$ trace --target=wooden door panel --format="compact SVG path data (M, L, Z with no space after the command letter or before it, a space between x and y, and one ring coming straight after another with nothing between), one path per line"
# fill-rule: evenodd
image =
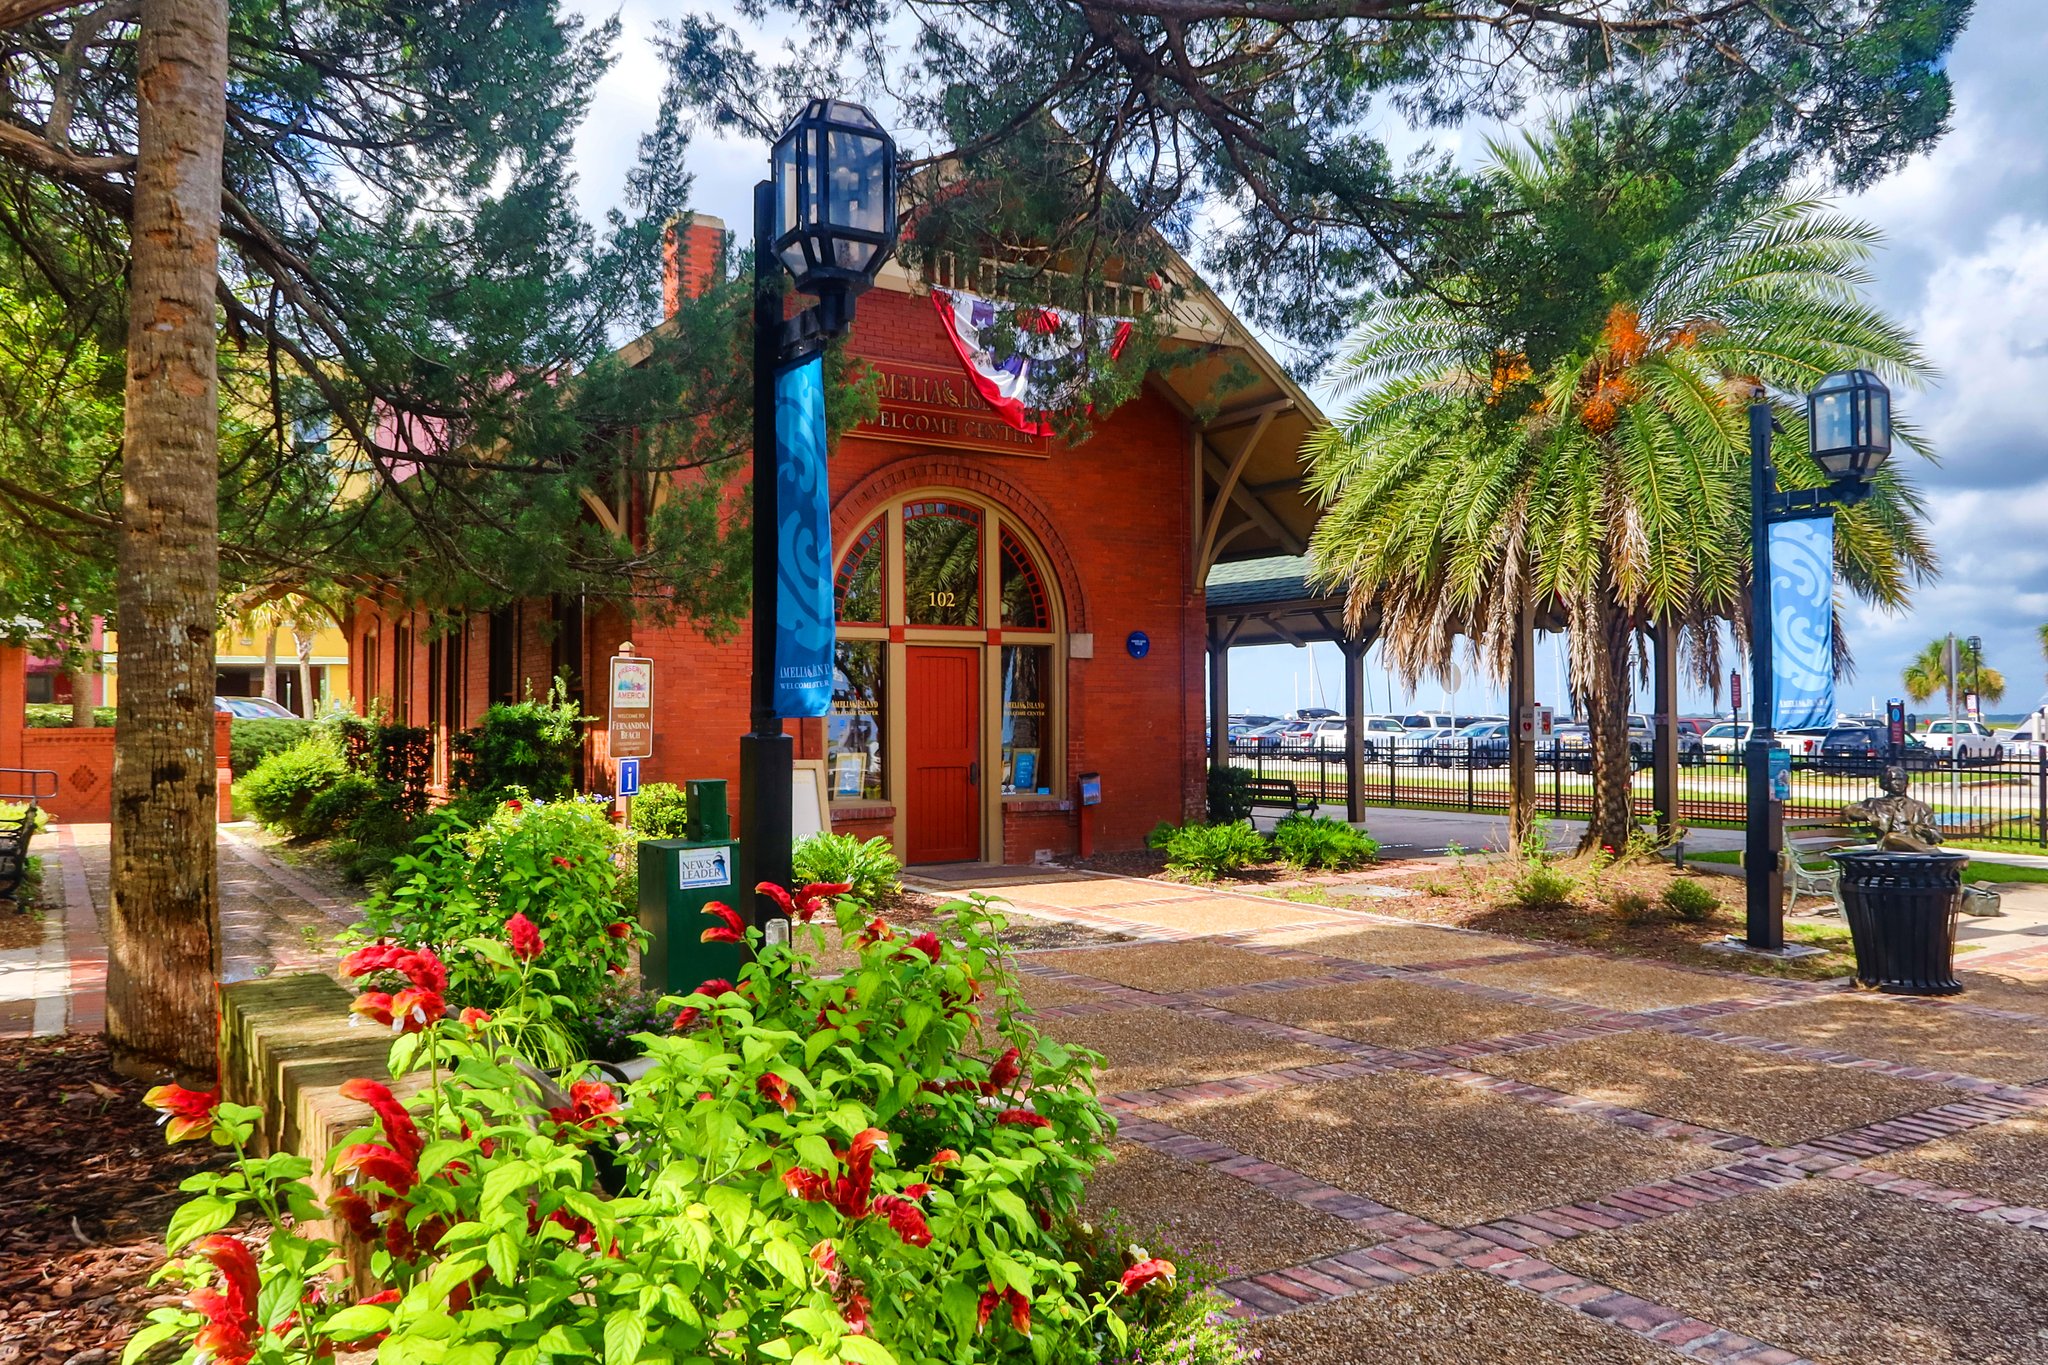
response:
M973 860L980 857L979 720L980 707L979 650L939 647L912 647L907 650L906 737L907 764L906 799L906 863L920 863Z

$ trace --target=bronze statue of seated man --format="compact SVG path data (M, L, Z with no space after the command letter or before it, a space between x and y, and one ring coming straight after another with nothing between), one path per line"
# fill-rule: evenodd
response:
M1882 780L1885 796L1847 804L1842 810L1845 821L1870 828L1879 847L1889 851L1936 852L1941 839L1932 807L1908 795L1909 777L1904 767L1894 764L1886 767Z

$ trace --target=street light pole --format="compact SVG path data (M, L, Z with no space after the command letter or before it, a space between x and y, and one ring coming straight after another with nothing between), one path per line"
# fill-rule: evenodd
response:
M1752 523L1750 645L1752 672L1752 732L1744 748L1746 792L1745 815L1746 944L1753 949L1775 952L1783 949L1782 901L1782 805L1774 800L1768 763L1773 743L1773 645L1769 542L1770 509L1775 491L1775 473L1770 450L1775 418L1760 388L1748 408L1751 455Z
M764 179L754 189L753 407L752 468L751 731L741 738L740 885L755 924L765 924L775 912L753 888L764 882L787 887L792 881L792 823L793 743L777 713L774 696L775 653L778 622L778 536L779 514L775 390L784 334L782 277L784 270L775 250L775 193L773 183Z

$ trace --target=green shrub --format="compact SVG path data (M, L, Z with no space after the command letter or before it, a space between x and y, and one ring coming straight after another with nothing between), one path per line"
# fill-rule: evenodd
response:
M267 756L235 784L235 797L267 828L296 838L301 819L310 801L349 775L341 755L324 738L316 737Z
M252 771L265 758L271 754L298 746L316 734L315 722L297 719L233 719L230 725L230 763L234 776L239 778Z
M30 703L25 706L25 724L27 728L69 728L72 724L72 708L70 702L60 703ZM94 724L98 727L111 727L116 724L117 708L110 706L93 707Z
M1721 907L1720 899L1703 882L1687 877L1676 877L1668 884L1660 898L1662 905L1679 919L1691 923L1705 922Z
M348 773L307 802L297 818L295 832L298 837L312 839L328 838L349 829L365 808L378 798L379 790L374 781L356 774Z
M666 1034L674 1030L680 1008L672 1004L664 1006L662 993L619 982L607 989L594 1004L579 1012L570 1023L586 1058L592 1061L625 1062L644 1054L644 1046L633 1035L645 1033Z
M1508 901L1517 908L1532 911L1554 911L1571 907L1578 888L1574 878L1539 860L1529 862L1521 873L1509 882Z
M1248 824L1239 821L1213 824L1189 824L1174 830L1165 841L1168 868L1198 880L1213 880L1224 873L1238 871L1250 863L1264 859L1269 851L1266 839Z
M1656 918L1655 909L1656 903L1643 893L1632 889L1622 889L1612 893L1606 900L1610 911L1626 923L1644 923Z
M795 845L793 863L796 883L803 884L820 882L849 884L852 895L871 905L885 904L901 893L901 863L889 842L880 836L863 841L850 834L820 833L809 836Z
M521 913L538 926L546 948L536 964L552 972L558 992L580 1008L598 999L624 964L638 932L624 896L624 880L614 858L623 836L610 820L610 801L574 799L547 803L523 797L504 802L475 827L444 812L426 818L420 838L394 859L389 884L370 899L360 931L368 937L435 949L449 966L449 1001L489 1009L500 1003L492 992L503 983L473 945L478 940L502 940L508 920Z
M1153 850L1164 850L1178 827L1172 821L1160 820L1147 835L1146 846Z
M451 784L458 791L481 793L519 788L542 801L561 799L575 790L581 754L583 723L594 718L584 715L567 694L566 685L559 680L547 698L495 704L486 710L477 725L453 736L454 765Z
M1342 870L1375 860L1379 849L1376 840L1344 822L1325 817L1296 814L1279 821L1271 836L1274 851L1289 867L1299 870L1319 869Z
M1210 821L1220 823L1248 820L1252 813L1252 801L1247 788L1252 776L1249 770L1232 765L1210 767L1207 781L1207 813Z
M631 827L643 837L657 839L681 839L686 837L687 821L687 803L685 789L673 783L656 782L643 785L637 795L632 798L631 813Z

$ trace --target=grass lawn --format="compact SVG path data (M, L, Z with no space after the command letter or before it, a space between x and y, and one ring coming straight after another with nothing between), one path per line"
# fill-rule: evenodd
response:
M1964 877L1966 881L2048 883L2048 869L1974 860L1966 866ZM1687 853L1687 863L1703 863L1734 865L1739 863L1741 855L1734 851L1713 851L1698 853Z

